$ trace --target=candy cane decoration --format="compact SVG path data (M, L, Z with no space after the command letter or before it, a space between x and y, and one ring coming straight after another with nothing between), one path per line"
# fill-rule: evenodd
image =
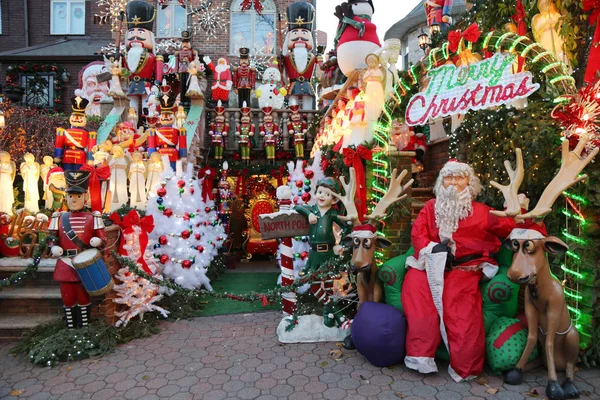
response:
M292 246L292 237L286 237L281 239L280 250L280 265L282 276L282 287L286 287L292 285L295 281L293 262L294 256ZM282 305L284 318L290 317L295 313L297 300L295 291L291 291L282 294ZM278 202L280 211L287 211L291 209L291 200L279 198Z

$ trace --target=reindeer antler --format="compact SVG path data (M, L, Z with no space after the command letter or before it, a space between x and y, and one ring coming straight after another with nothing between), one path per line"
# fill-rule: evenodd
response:
M398 170L394 169L391 177L389 186L387 191L383 197L379 201L373 210L371 214L365 217L366 220L377 220L385 217L387 208L394 203L407 197L407 194L403 193L412 186L414 179L410 179L405 185L402 185L402 180L408 175L408 171L405 168L398 176Z
M350 221L354 221L358 220L358 212L354 201L356 189L356 172L354 168L350 166L349 171L349 182L347 183L344 175L340 179L345 194L342 196L336 193L333 193L333 196L340 200L343 204L346 210L346 216L340 216L339 218L343 220Z
M538 202L533 210L525 214L516 216L519 219L525 219L542 218L551 212L553 204L563 191L574 185L582 180L587 178L587 174L577 177L580 173L594 158L599 153L600 149L596 148L584 158L581 155L588 140L588 137L582 137L573 151L569 151L569 141L565 139L562 143L562 164L558 173L548 185L542 194Z
M518 191L524 177L524 166L521 148L516 148L515 151L517 160L516 161L516 170L512 169L511 163L507 160L504 161L504 165L510 178L510 183L507 185L500 185L495 181L491 181L490 185L501 191L507 203L507 209L504 211L489 211L494 215L500 217L508 217L506 216L515 217L521 213L521 208L518 196Z

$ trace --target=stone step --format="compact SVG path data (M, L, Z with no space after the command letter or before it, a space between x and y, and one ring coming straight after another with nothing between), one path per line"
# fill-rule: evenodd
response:
M23 281L22 284L29 287L34 286L58 286L58 283L53 281L53 274L56 261L55 259L42 259L40 263L35 277ZM2 258L0 261L0 280L7 278L17 272L23 271L32 261L31 259L7 258Z
M35 314L57 314L61 312L63 306L59 287L55 286L44 286L30 287L18 285L19 286L11 286L0 291L0 315L11 314L18 314L22 315Z
M0 342L17 341L22 338L24 334L39 325L56 320L62 316L59 314L54 315L52 314L30 314L26 315L4 314L0 314Z

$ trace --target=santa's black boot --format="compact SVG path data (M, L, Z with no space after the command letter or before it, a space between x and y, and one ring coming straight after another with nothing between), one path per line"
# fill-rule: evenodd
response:
M91 314L91 305L87 305L85 306L79 306L80 312L78 322L78 326L81 328L88 326Z
M75 321L74 308L76 307L65 307L67 306L63 307L63 308L65 319L65 324L68 329L74 329L75 327Z

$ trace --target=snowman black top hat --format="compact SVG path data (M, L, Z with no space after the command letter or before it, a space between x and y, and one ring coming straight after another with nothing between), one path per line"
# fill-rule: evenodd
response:
M352 4L361 3L368 3L371 7L374 13L374 6L372 0L349 0L348 3L352 5Z

